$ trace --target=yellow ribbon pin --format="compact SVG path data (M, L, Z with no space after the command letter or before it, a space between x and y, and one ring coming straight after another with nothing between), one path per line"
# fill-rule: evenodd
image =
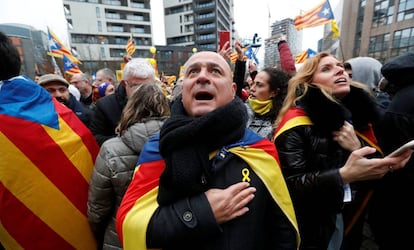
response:
M245 182L250 182L251 180L249 177L250 172L249 171L247 168L243 168L242 171L241 170L243 176L242 181Z

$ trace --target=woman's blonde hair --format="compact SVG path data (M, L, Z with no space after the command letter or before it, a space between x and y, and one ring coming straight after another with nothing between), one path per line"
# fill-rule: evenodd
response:
M279 113L274 124L275 129L276 128L286 113L290 108L295 107L297 103L307 92L310 86L316 86L320 88L322 93L329 99L335 102L339 103L340 101L333 96L324 86L318 83L313 82L313 78L316 71L321 60L326 57L336 57L328 52L324 51L306 60L297 73L289 80L287 94ZM368 87L361 83L356 82L351 80L350 85L359 88L363 89L372 95L372 91Z
M132 94L128 99L127 103L123 110L119 124L116 129L116 134L122 135L128 128L134 124L142 121L142 119L150 117L162 117L170 115L170 111L169 100L168 100L160 86L154 82L155 83L144 83L135 88Z

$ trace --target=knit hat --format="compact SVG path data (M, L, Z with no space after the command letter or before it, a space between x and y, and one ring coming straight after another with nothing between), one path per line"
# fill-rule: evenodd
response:
M382 75L388 80L389 84L396 85L394 86L402 87L410 84L414 84L414 73L413 75L414 67L414 52L409 52L393 58L389 60L385 63L381 69Z
M52 82L56 82L60 83L66 87L68 88L69 87L69 83L67 80L60 76L55 74L46 74L44 75L43 75L39 78L38 83L39 85L44 86L49 83Z

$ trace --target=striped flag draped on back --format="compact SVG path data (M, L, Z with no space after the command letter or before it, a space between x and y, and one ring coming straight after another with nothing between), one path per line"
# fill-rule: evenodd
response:
M0 91L0 228L0 242L7 249L96 249L95 239L90 229L87 218L87 199L90 177L99 148L94 137L91 133L70 109L57 101L44 89L26 77L20 76L3 82Z

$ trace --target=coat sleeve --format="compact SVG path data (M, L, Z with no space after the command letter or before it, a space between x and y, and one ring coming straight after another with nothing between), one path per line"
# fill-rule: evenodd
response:
M242 98L242 91L244 84L246 68L246 61L236 60L234 73L233 77L233 81L236 83L237 87L236 94L238 97Z
M115 193L112 185L111 178L111 173L109 165L109 160L107 160L105 144L100 150L99 154L96 160L94 169L91 178L89 187L87 207L88 220L92 230L97 240L102 240L107 224L111 217L112 212L115 206L114 201Z
M321 162L314 159L312 162L308 156L317 153L312 149L313 145L307 139L311 136L306 132L307 126L301 126L286 131L276 138L275 143L284 175L293 201L295 205L305 209L309 212L313 212L336 213L340 211L343 205L343 184L338 169L335 167L328 169L321 170ZM331 162L331 164L340 164Z
M291 75L294 75L296 72L296 68L294 62L295 61L292 55L289 45L286 41L283 40L278 43L278 48L280 56L281 68L285 71Z
M89 128L95 137L97 141L100 146L108 139L114 137L114 131L111 131L106 124L110 124L106 117L101 105L103 105L100 101L99 99L96 104L96 108L95 108Z

